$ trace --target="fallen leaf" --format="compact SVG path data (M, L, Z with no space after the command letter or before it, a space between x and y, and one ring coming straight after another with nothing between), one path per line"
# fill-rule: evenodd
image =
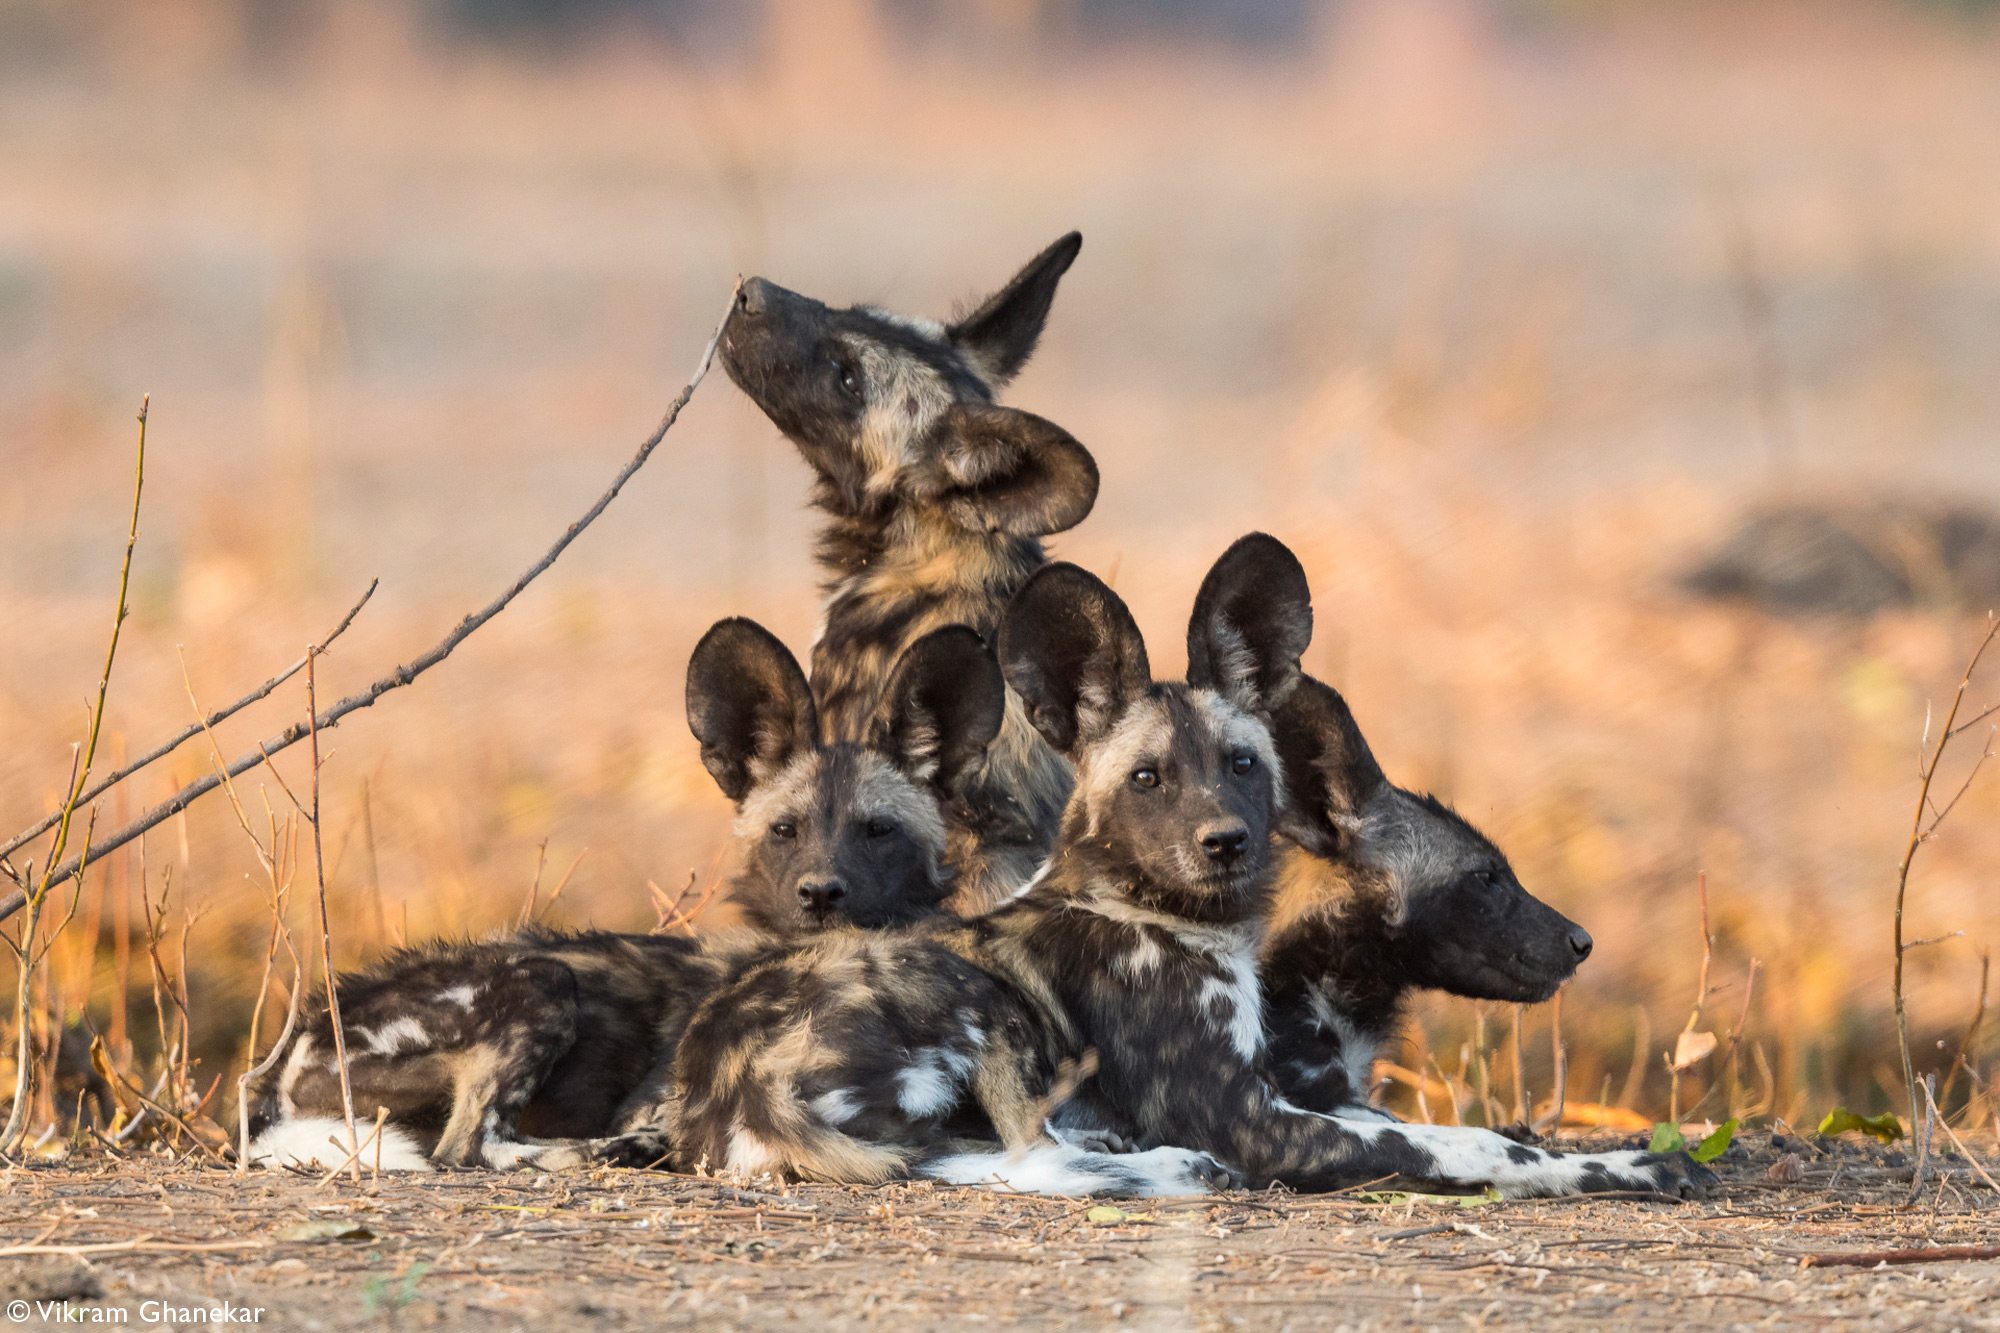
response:
M1712 1032L1685 1030L1679 1033L1672 1062L1672 1068L1677 1071L1687 1069L1709 1055L1717 1046L1717 1039Z
M1894 1112L1886 1112L1874 1117L1863 1117L1843 1107L1837 1107L1826 1116L1816 1131L1822 1135L1833 1135L1849 1131L1857 1131L1871 1135L1886 1145L1901 1139L1905 1132Z
M1798 1184L1804 1179L1803 1160L1801 1154L1794 1152L1782 1155L1766 1172L1766 1181L1775 1184Z
M1658 1153L1681 1151L1687 1147L1685 1137L1679 1125L1671 1122L1659 1122L1654 1127L1653 1135L1648 1150Z
M278 1240L302 1242L341 1241L370 1241L378 1238L376 1234L364 1225L348 1221L302 1221L275 1234Z
M1695 1161L1705 1163L1712 1161L1728 1149L1735 1133L1742 1123L1736 1118L1731 1118L1718 1127L1690 1150L1690 1155Z

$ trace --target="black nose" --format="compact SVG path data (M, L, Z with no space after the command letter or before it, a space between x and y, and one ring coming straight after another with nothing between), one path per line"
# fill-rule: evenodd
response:
M748 315L755 316L763 314L769 302L769 284L760 277L753 277L744 282L738 294L736 303L739 310Z
M801 881L797 891L801 907L814 916L824 916L837 908L844 895L844 888L839 882L830 880Z
M1569 938L1570 944L1576 959L1579 963L1588 957L1594 947L1592 938L1581 926L1572 928Z
M1212 861L1225 866L1231 865L1241 857L1248 843L1248 829L1240 823L1232 823L1211 825L1201 831L1200 842L1205 855Z

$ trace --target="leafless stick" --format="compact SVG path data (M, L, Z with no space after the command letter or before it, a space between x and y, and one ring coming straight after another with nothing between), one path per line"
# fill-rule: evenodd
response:
M487 606L465 618L435 646L356 693L332 705L314 720L314 728L329 729L353 712L370 706L385 694L405 686L449 656L461 642L503 610L515 597L540 575L601 515L662 441L710 367L723 327L718 323L694 375L670 405L663 419L602 495L581 518L571 524L542 557ZM104 840L99 852L107 854L187 808L191 803L220 784L212 773L191 783ZM238 758L225 770L234 777L306 737L311 728L300 722L264 742L257 752ZM17 891L0 899L0 922L24 906L25 895ZM51 885L65 882L77 873L75 858L58 864L49 876ZM735 289L729 305L733 310Z
M303 657L237 701L191 724L152 751L112 773L93 785L79 797L79 804L87 804L114 786L166 756L204 730L220 723L250 705L262 700L304 668L306 661ZM59 810L0 845L0 857L5 857L56 825L62 816ZM371 597L379 584L377 580L371 582L358 601L317 647L322 651L345 632Z
M330 1018L342 1099L343 1115L351 1151L350 1164L359 1156L360 1146L357 1136L349 1074L333 959L327 903L321 830L320 773L322 764L318 740L315 664L317 653L308 650L306 672L311 768L311 808L310 822L315 860L317 899L321 930L323 965L327 990L326 1001ZM360 1167L353 1164L352 1183L360 1184Z
M1514 1123L1528 1125L1532 1117L1532 1105L1528 1103L1525 1087L1523 1044L1523 1018L1525 1006L1516 1004L1514 1008L1512 1039L1512 1070L1514 1086Z
M2000 632L2000 618L1989 614L1987 630L1964 671L1936 745L1922 763L1919 795L1910 833L1898 869L1893 925L1894 953L1892 988L1898 1039L1912 1121L1918 1117L1917 1082L1910 1053L1903 981L1905 956L1908 949L1903 937L1903 923L1909 874L1917 850L1937 829L1944 815L1940 814L1926 830L1924 817L1937 767L1954 734L1954 724L1973 675L1988 647Z
M1958 1045L1956 1053L1939 1096L1940 1100L1948 1101L1955 1084L1961 1066L1971 1069L1966 1057L1982 1024L1987 1002L1991 957L1991 949L1981 949L1981 977L1975 1013Z
M1852 1252L1815 1253L1804 1256L1801 1261L1801 1267L1845 1266L1871 1268L1881 1265L1891 1265L2000 1258L2000 1245L1962 1245L1921 1248Z
M1930 1083L1927 1078L1924 1087L1929 1108L1929 1113L1937 1125L1943 1129L1958 1151L1995 1192L2000 1194L2000 1186L1951 1128L1942 1115L1930 1090Z
M540 882L545 868L548 839L544 837L537 845L537 861L529 892L517 919L517 928L526 926L534 917L536 909Z
M563 893L581 863L588 856L589 848L585 847L578 854L550 894L544 908L552 908Z
M1713 938L1710 928L1708 898L1705 871L1698 874L1701 914L1701 930L1704 947L1699 976L1697 999L1682 1034L1695 1032L1702 1017L1705 1002L1710 993L1709 977L1713 948ZM1676 1124L1680 1122L1680 1081L1682 1070L1693 1065L1694 1059L1683 1063L1678 1050L1667 1059L1670 1075L1670 1121Z
M114 623L81 758L75 761L57 824L57 832L38 882L32 889L26 881L0 905L0 921L23 907L31 908L23 926L19 950L20 972L15 1013L17 1025L17 1072L15 1093L7 1124L0 1131L0 1152L12 1151L27 1128L28 1094L31 1079L32 1055L29 1023L32 982L36 959L34 944L37 920L50 890L83 870L91 850L88 839L67 874L58 875L54 869L67 847L75 812L80 807L100 738L109 684L128 607L130 571L138 534L145 473L146 427L150 396L142 397L132 510L120 576Z
M1554 1106L1550 1130L1552 1134L1560 1132L1566 1101L1566 1089L1568 1073L1567 1045L1562 1036L1562 1011L1564 988L1558 988L1553 998L1552 1015L1552 1050L1554 1065Z
M389 1113L387 1106L378 1106L377 1116L370 1134L362 1139L358 1145L350 1149L342 1149L347 1155L320 1179L316 1188L324 1188L345 1169L354 1168L353 1181L359 1184L359 1172L358 1159L372 1142L377 1148L377 1171L379 1175L380 1141L381 1131ZM329 1138L329 1142L336 1148L340 1146L337 1140Z

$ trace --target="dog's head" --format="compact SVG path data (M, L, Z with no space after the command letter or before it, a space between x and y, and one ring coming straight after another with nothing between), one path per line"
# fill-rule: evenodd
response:
M1124 603L1102 582L1074 565L1056 564L1037 573L1010 604L1000 632L1002 667L1043 737L1077 764L1077 782L1056 854L1090 857L1106 876L1121 879L1144 905L1194 921L1242 921L1262 910L1271 858L1270 839L1283 784L1265 717L1282 696L1311 627L1303 579L1280 570L1257 598L1224 606L1202 591L1190 623L1191 667L1186 684L1154 682L1142 638Z
M722 334L720 352L728 375L797 446L818 475L821 499L838 513L877 517L911 505L927 507L967 530L1031 538L1063 531L1082 521L1094 503L1098 481L1095 463L1084 447L1054 424L1031 414L996 405L995 394L1025 365L1042 331L1058 283L1081 247L1081 235L1071 232L1034 258L1009 283L962 318L947 324L899 316L869 305L837 309L758 277L744 283Z
M944 864L946 832L940 806L978 766L1002 719L1006 692L994 655L970 629L952 625L919 638L900 659L865 743L820 744L816 711L805 675L791 653L770 633L747 619L727 619L712 627L690 660L686 697L689 717L706 768L738 808L736 827L742 865L731 891L751 921L781 934L846 926L873 928L901 924L935 912L951 888Z
M1364 898L1343 908L1368 913L1394 954L1389 960L1409 983L1472 998L1532 1003L1548 999L1592 950L1592 938L1582 928L1526 891L1501 850L1470 823L1434 797L1411 792L1388 782L1338 691L1304 676L1271 721L1291 798L1279 829L1305 850L1349 871L1342 882Z

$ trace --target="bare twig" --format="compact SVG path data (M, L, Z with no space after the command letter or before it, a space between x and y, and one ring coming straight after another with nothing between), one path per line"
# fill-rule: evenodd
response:
M57 865L67 847L75 813L81 804L101 734L110 680L128 607L131 565L138 534L144 483L149 395L142 398L132 507L111 635L84 746L74 765L56 826L57 832L38 881L31 890L26 881L0 905L0 921L24 907L28 908L17 950L20 964L15 1011L17 1027L17 1067L15 1092L7 1123L0 1131L0 1152L11 1152L27 1129L32 1068L32 1043L30 1035L30 1003L37 958L34 948L36 925L49 891L83 869L92 851L88 835L68 874L59 874ZM89 821L94 830L95 806Z
M248 706L262 700L304 668L306 659L302 657L235 702L199 719L153 750L105 777L82 793L78 803L86 804L129 777L169 754L196 735L222 722ZM5 857L56 825L62 816L59 809L0 845L0 857ZM336 626L316 647L321 652L345 632L376 590L379 580L374 580Z
M1960 1042L1942 1088L1938 1094L1940 1102L1948 1102L1961 1068L1971 1069L1967 1056L1982 1024L1987 1004L1991 957L1991 949L1981 949L1981 975L1978 998L1974 1013Z
M317 654L309 650L306 671L311 768L311 810L309 821L312 835L327 1003L330 1020L351 1164L358 1158L361 1149L356 1129L352 1094L331 944L321 829L320 775L322 763L318 738L315 661ZM361 1178L358 1164L353 1164L351 1178L357 1186Z
M1892 990L1899 1048L1912 1120L1918 1119L1917 1082L1910 1054L1903 979L1905 956L1911 946L1903 938L1903 923L1910 870L1919 847L1935 833L1950 805L1925 828L1924 817L1930 801L1930 791L1941 759L1955 733L1954 724L1973 675L1988 647L2000 633L2000 618L1989 614L1987 630L1971 657L1959 683L1935 747L1931 748L1927 759L1922 759L1920 787L1910 832L1898 869L1893 922L1894 954ZM1927 714L1926 737L1930 728Z
M1930 1115L1938 1126L1943 1129L1958 1151L1995 1192L2000 1194L2000 1186L1953 1131L1940 1112L1937 1103L1930 1090L1930 1079L1926 1079L1924 1087Z
M352 712L371 706L385 694L405 686L449 656L459 644L506 608L528 585L548 569L576 538L600 516L661 442L710 368L723 326L719 323L693 376L670 405L658 426L586 514L570 525L545 554L487 606L465 618L435 646L351 696L340 700L314 719L312 728L301 722L264 742L257 752L240 757L225 770L234 777L306 737L309 730L332 728ZM123 828L105 837L99 851L107 854L187 808L196 799L219 786L219 778L212 773L194 781ZM0 921L9 918L25 904L25 895L17 892L0 899ZM51 885L65 882L78 872L75 858L58 864L48 877ZM734 307L735 293L732 289L730 308Z
M1802 1256L1801 1267L1845 1266L1871 1268L1881 1265L1897 1265L1949 1261L1964 1261L2000 1258L2000 1245L1962 1245L1923 1248L1846 1252L1815 1253Z
M1709 977L1713 953L1713 937L1710 926L1708 896L1705 871L1698 874L1701 916L1701 930L1704 948L1699 976L1697 998L1674 1052L1666 1057L1670 1076L1670 1097L1669 1120L1677 1125L1680 1120L1680 1081L1682 1071L1698 1062L1700 1056L1683 1059L1681 1048L1688 1034L1695 1033L1701 1020L1706 1000L1710 996Z

